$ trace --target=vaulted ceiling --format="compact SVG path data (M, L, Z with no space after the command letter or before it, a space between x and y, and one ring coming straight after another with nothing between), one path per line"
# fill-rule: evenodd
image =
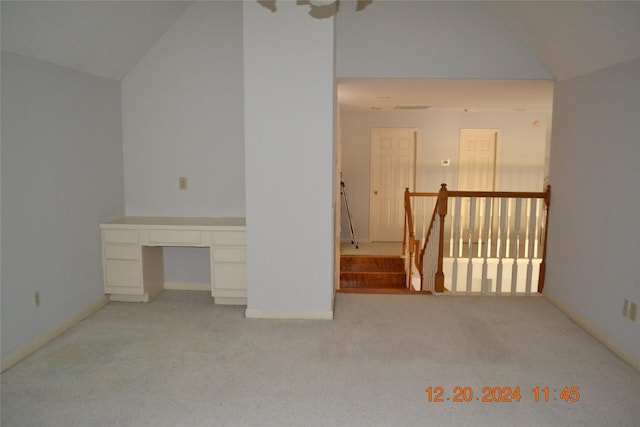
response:
M107 78L121 80L159 38L181 15L192 1L6 1L1 2L1 22L2 50L34 58ZM557 80L575 77L640 57L640 1L497 1L484 2ZM379 0L375 0L366 7L374 8ZM342 4L351 5L347 0L342 0Z
M539 61L552 73L556 80L562 80L594 72L612 65L622 63L640 57L640 1L497 1L490 2L490 6L514 33L536 56Z
M41 60L107 78L121 80L186 9L192 1L3 1L1 5L1 24L2 50Z

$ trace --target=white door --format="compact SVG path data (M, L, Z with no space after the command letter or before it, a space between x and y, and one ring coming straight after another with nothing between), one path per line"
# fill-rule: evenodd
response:
M458 174L458 191L495 191L496 148L498 131L494 129L462 129L460 135L459 165ZM491 212L486 212L485 198L479 199L473 216L474 229L471 229L470 198L463 198L461 206L461 228L463 242L467 243L471 240L474 244L478 242L480 235L480 228L485 222L486 214L491 216ZM474 253L482 249L475 247Z
M404 195L405 187L414 190L415 174L416 141L417 129L380 128L371 130L371 149L370 236L370 241L402 241L404 229Z
M459 167L458 172L458 191L494 191L495 185L495 170L497 130L485 129L462 129L460 135Z

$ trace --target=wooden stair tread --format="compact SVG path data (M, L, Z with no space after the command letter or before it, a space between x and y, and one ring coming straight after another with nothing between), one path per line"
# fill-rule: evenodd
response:
M401 288L342 288L337 291L340 293L348 293L371 294L410 294L414 292L412 292L405 288L399 289Z
M341 256L340 265L340 271L351 271L374 272L404 272L404 259L398 256Z
M388 290L391 292L406 290L406 274L404 270L404 259L399 256L377 256L347 255L341 256L340 265L340 285L342 289L383 290Z

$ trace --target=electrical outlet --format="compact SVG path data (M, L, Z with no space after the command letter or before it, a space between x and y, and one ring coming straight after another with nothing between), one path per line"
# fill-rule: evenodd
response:
M188 182L187 177L179 177L179 189L182 190L187 190L188 184Z
M34 303L35 307L41 306L40 305L41 302L40 297L40 293L39 291L35 291L34 294Z
M627 317L628 313L629 304L629 300L628 299L624 299L622 313L623 317Z
M637 317L637 304L633 302L631 302L629 309L629 318L630 320L635 322Z

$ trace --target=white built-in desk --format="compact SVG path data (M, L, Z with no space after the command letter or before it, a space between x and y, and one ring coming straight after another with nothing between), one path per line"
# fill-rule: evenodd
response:
M100 224L103 254L103 265L105 292L114 301L147 302L164 288L163 247L205 247L210 248L211 292L216 304L233 304L246 305L246 227L244 218L199 218L165 217L124 217L111 222Z

